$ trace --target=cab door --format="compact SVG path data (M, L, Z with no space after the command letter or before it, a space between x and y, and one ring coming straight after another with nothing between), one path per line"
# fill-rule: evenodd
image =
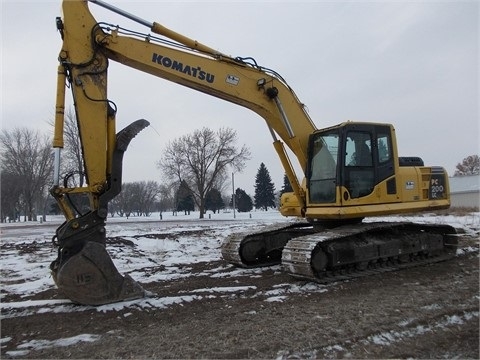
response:
M339 151L341 149L340 142L341 137L337 127L333 129L316 133L311 136L309 146L309 162L307 170L307 181L308 203L314 205L333 205L337 204L338 169Z
M347 124L344 129L343 134L343 148L341 154L342 167L341 184L345 190L342 195L342 203L347 204L350 200L363 198L372 194L375 188L380 182L394 175L394 167L390 127L386 125L362 124Z

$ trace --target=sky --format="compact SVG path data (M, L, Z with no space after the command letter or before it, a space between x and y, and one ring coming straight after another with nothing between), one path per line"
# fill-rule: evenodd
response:
M111 4L150 22L154 21L229 55L256 58L257 64L278 71L294 90L318 128L332 126L347 120L390 123L395 126L400 156L420 156L426 165L443 166L452 176L456 165L469 155L479 154L479 2L475 1L335 1L111 1ZM246 145L252 154L243 173L235 173L235 185L254 195L255 176L262 162L266 165L277 190L282 188L284 171L272 145L272 139L264 120L249 110L116 63L110 62L108 97L117 104L117 130L137 119L145 118L152 124L134 139L124 157L123 181L155 180L162 183L162 175L156 164L169 141L205 127L215 130L225 126L234 129L238 136L237 146ZM1 128L28 127L46 132L52 132L50 124L54 117L57 61L61 40L55 26L55 18L61 14L61 1L23 1L1 0ZM90 3L90 9L98 21L105 21L148 33L148 29ZM304 176L296 165L299 179ZM67 98L67 108L73 105Z

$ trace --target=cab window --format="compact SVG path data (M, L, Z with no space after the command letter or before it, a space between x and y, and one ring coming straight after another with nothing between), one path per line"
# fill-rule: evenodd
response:
M313 139L311 156L309 183L309 188L310 202L315 203L324 203L335 202L336 177L337 171L337 162L339 146L339 137L337 133L330 133L317 136Z
M349 131L347 134L345 144L345 159L344 183L346 188L347 188L351 198L358 198L368 195L373 191L375 179L375 169L373 165L372 140L372 135L370 132L362 131Z
M391 152L389 140L389 135L387 134L379 134L377 138L377 147L379 163L381 164L390 161L391 157Z
M373 166L372 153L372 144L371 137L370 133L364 132L354 132L352 131L348 133L346 141L345 160L345 166Z

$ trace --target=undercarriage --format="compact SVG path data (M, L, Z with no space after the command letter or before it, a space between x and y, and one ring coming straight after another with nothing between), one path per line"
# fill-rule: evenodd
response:
M296 278L323 283L342 280L436 262L447 260L455 255L457 241L455 236L456 232L453 227L446 225L435 225L404 222L400 223L376 222L339 226L332 229L321 228L304 223L270 229L260 233L228 237L222 246L222 257L230 263L243 267L255 267L281 264L284 271Z

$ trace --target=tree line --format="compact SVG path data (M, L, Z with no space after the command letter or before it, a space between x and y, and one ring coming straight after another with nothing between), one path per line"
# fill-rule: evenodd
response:
M122 191L109 205L110 216L148 216L155 211L189 212L198 209L202 219L207 210L216 212L234 205L239 212L252 210L254 206L259 209L266 209L276 207L275 188L265 164L261 162L255 181L255 194L253 200L242 188L237 188L234 195L228 193L230 172L241 172L250 158L250 151L245 145L237 146L237 136L234 130L227 128L222 128L217 131L204 128L169 142L157 165L164 177L161 184L155 181L141 181L122 184ZM0 135L1 157L1 220L36 220L38 215L45 217L47 213L59 211L48 192L53 182L53 156L50 137L30 128L16 128L12 130L3 129ZM72 111L67 111L64 129L65 147L62 151L61 175L64 187L82 187L85 181L80 140L75 115ZM74 196L72 202L80 215L88 210L88 199L84 196Z
M235 189L234 194L229 194L229 173L234 172L241 172L250 158L250 151L245 145L237 147L237 136L235 131L229 128L222 128L216 131L203 127L168 143L157 165L164 178L161 183L154 181L145 181L124 183L122 192L108 205L111 216L148 216L155 211L190 212L198 209L201 219L208 210L216 212L234 205L239 212L248 212L254 208L267 210L278 206L278 196L268 170L263 161L258 169L255 179L255 193L253 198L240 188ZM53 157L50 137L30 128L16 128L12 130L3 129L0 135L1 157L0 175L1 187L1 221L8 219L29 221L36 220L38 215L45 217L48 212L56 211L48 192L53 180ZM82 149L74 111L67 111L64 129L65 148L63 149L61 173L64 187L82 187L85 180L82 157ZM478 155L470 155L456 166L455 176L480 174L480 159ZM77 209L88 208L88 200L80 198L75 200ZM285 175L280 193L292 190Z

